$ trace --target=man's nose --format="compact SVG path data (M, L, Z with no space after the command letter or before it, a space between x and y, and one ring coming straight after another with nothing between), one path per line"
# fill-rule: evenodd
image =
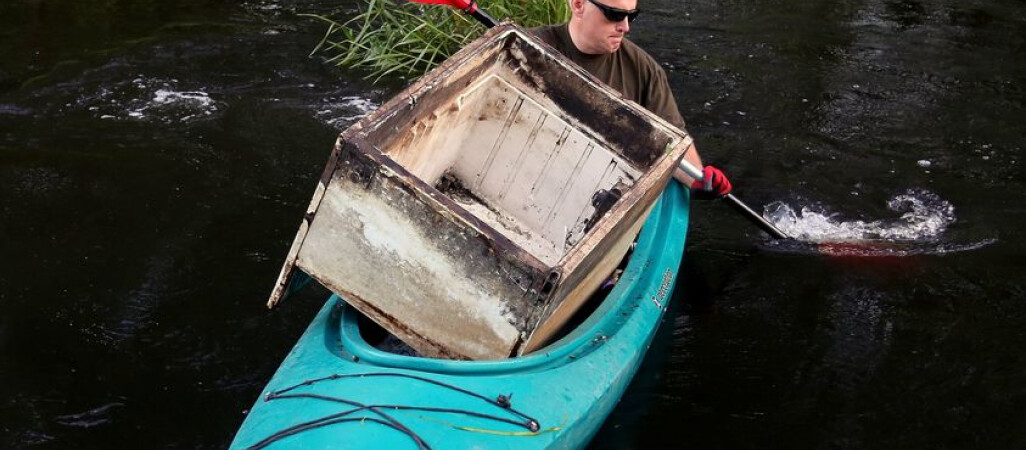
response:
M630 26L628 18L624 17L620 22L616 22L616 30L625 34L629 32Z

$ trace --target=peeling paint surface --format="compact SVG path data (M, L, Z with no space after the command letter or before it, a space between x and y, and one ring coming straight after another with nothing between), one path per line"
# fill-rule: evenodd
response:
M517 339L519 332L511 323L516 321L503 306L505 302L495 294L498 290L489 291L487 286L498 281L470 277L466 267L467 259L440 246L437 236L428 235L431 231L396 207L406 201L389 191L380 196L351 186L345 189L328 189L318 215L330 214L334 220L317 220L312 227L300 262L305 267L330 267L344 276L349 290L360 298L381 299L374 304L392 317L406 317L406 325L421 334L445 336L467 356L491 355L495 347L502 347ZM416 320L416 316L405 312L415 308L425 320Z

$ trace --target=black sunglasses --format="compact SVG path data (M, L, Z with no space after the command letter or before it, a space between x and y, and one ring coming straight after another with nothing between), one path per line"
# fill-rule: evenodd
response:
M610 22L620 22L626 17L630 23L632 21L640 14L640 9L626 10L605 5L595 0L590 0L588 1L599 8Z

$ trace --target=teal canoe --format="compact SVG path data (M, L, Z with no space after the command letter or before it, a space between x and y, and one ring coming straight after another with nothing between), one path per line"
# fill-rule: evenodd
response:
M683 254L689 214L689 196L679 183L671 181L655 205L640 234L637 244L619 282L588 318L562 338L539 351L521 357L487 361L457 361L404 356L377 350L360 336L357 312L336 295L330 298L267 385L237 433L231 449L286 448L319 449L352 448L381 449L494 449L579 448L586 445L613 409L639 367L666 310Z

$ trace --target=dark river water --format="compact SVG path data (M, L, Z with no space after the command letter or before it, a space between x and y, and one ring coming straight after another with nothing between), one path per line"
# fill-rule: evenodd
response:
M817 239L895 238L900 243L859 249L773 243L723 203L706 202L695 205L688 247L672 307L636 380L592 445L598 448L1026 448L1026 214L1023 169L1026 126L1026 3L1020 0L646 1L631 35L665 65L680 107L706 161L727 169L739 195L790 232ZM0 10L0 448L223 448L286 353L319 308L327 291L313 289L271 312L263 306L337 133L396 92L403 79L377 85L308 57L324 27L296 13L351 14L357 3L316 0L289 2L4 0Z

